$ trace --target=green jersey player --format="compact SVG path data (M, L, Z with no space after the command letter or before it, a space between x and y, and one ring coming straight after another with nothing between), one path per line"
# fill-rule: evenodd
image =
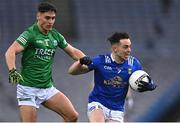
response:
M5 55L7 64L9 71L9 79L12 84L17 84L17 96L21 119L22 122L32 122L37 121L37 110L40 104L57 113L63 118L63 120L68 122L77 121L78 114L70 101L63 93L58 90L53 86L52 71L53 58L56 50L58 47L64 50L68 55L72 57L72 59L77 60L85 56L83 52L75 48L66 42L65 38L56 30L53 27L55 21L56 13L56 9L53 4L47 3L40 3L38 7L37 18L37 22L25 30L13 43L8 49ZM17 72L15 62L16 54L20 53L22 51L22 65L21 72Z

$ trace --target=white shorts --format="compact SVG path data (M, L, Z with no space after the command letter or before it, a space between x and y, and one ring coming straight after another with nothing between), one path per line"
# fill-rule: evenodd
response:
M102 103L96 102L90 102L92 103L88 103L88 113L87 111L88 115L89 118L90 113L94 111L95 109L99 109L99 108L103 110L105 121L112 120L118 121L122 123L123 123L124 117L124 113L121 111L113 110L109 109L101 104Z
M33 107L39 108L40 104L47 100L59 92L59 90L58 90L54 87L53 86L49 88L44 89L36 88L32 87L24 86L18 84L17 87L17 93L18 105L26 105L35 106Z

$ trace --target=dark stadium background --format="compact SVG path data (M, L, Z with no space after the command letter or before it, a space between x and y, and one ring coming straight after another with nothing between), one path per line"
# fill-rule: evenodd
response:
M145 69L157 83L158 87L155 91L142 93L133 92L134 105L133 109L126 111L125 121L132 122L144 121L145 122L153 122L167 121L171 122L176 121L180 121L180 56L180 23L179 25L180 17L180 0L48 0L56 5L58 9L58 14L55 26L66 38L72 45L82 50L91 57L97 54L102 54L110 51L110 45L106 40L109 35L116 31L128 32L130 34L133 45L132 54L140 59ZM22 32L27 27L34 23L35 19L37 4L43 0L0 0L0 122L18 122L19 118L16 97L16 88L8 83L8 71L5 62L4 56L5 52L9 46ZM60 49L55 56L55 62L53 71L53 75L56 87L68 96L76 108L80 115L78 121L86 122L87 120L86 110L87 98L92 86L93 74L92 72L84 75L74 76L68 75L67 71L69 66L73 61ZM61 120L58 115L42 107L41 106L38 116L38 121L50 122L51 121L56 122ZM17 62L18 69L20 66L20 59L21 55L18 55Z

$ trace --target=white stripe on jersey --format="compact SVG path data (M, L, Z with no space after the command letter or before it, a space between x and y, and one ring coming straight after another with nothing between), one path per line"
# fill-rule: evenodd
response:
M105 63L111 63L111 58L109 56L105 56Z
M25 38L21 37L20 36L19 41L25 45L27 42Z
M134 57L130 56L128 58L128 65L133 66Z

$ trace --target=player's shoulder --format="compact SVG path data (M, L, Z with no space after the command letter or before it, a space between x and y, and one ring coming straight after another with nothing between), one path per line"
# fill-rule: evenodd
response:
M138 58L134 56L131 56L131 54L128 58L129 62L131 60L138 60Z
M30 27L25 28L24 32L32 33L33 29L34 31L33 26L28 26Z
M111 59L110 54L99 54L95 56L94 59L100 63L102 63L106 62L107 64L107 62L110 63L111 63Z
M95 56L96 58L101 59L110 58L110 54L99 54Z
M64 37L57 29L53 28L52 29L50 32L52 33L52 35L57 37L65 39L64 38Z
M36 23L26 28L24 32L28 35L32 37L36 35L37 35L38 29L37 24Z
M36 23L32 24L34 25L29 26L26 30L27 31L32 32L37 31L37 27L38 28Z
M130 55L127 60L128 64L132 66L135 64L138 64L136 63L140 64L140 63L137 57L133 56Z
M34 37L35 33L34 28L34 24L30 26L25 29L24 32L21 33L20 37L28 38L29 39L33 37Z
M60 33L57 29L53 28L51 29L51 33L58 35L62 35L61 36L63 35L61 34Z
M52 33L59 33L59 31L57 29L53 28L51 30Z

